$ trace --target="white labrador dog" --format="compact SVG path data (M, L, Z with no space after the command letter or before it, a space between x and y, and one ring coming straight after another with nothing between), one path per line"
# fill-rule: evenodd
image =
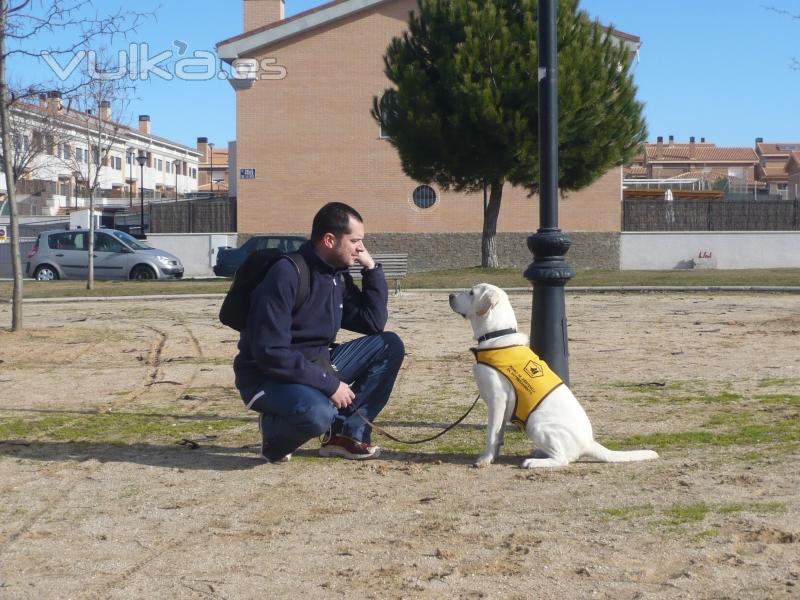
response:
M528 342L528 336L517 332L517 322L506 292L490 284L478 284L468 291L448 296L452 310L470 320L478 346L474 351L479 362L473 368L481 396L488 406L487 448L478 458L475 466L485 466L491 464L499 454L503 439L504 423L513 419L524 423L525 431L534 444L533 457L525 459L521 466L525 468L554 467L566 465L585 456L602 462L624 462L657 459L659 454L651 450L611 451L594 440L591 423L583 409L568 387L534 354L520 367L508 366L500 368L486 364L485 357L493 354L492 349L512 347L521 355ZM535 386L540 386L539 394L546 394L530 414L523 407L517 408L518 390L525 394L525 389L530 389L535 396ZM516 379L521 388L514 386L511 379ZM510 378L500 372L505 369L510 374ZM516 409L524 412L515 414Z

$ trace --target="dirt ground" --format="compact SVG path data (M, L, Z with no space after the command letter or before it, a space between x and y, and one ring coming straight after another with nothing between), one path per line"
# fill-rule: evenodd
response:
M25 305L25 333L0 332L0 598L722 598L800 597L800 298L796 295L567 294L571 380L601 442L622 448L651 447L661 453L658 461L627 464L578 463L557 470L529 471L518 468L529 449L521 434L508 432L505 457L487 469L470 466L483 446L483 403L460 427L431 445L405 446L374 437L386 450L380 459L364 463L318 458L313 440L286 465L265 465L253 458L258 426L233 391L231 366L237 337L217 323L218 299L95 301ZM446 293L409 291L390 299L390 327L405 339L408 356L382 424L403 437L420 437L457 418L475 397L469 325L448 310ZM522 329L529 330L530 294L512 294ZM10 323L10 306L2 305L0 323Z

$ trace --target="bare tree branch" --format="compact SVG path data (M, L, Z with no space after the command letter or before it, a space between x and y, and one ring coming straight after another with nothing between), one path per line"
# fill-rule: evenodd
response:
M126 36L134 31L151 13L124 10L103 14L96 10L92 0L18 0L12 4L7 0L0 0L0 156L6 183L6 199L9 206L12 253L13 286L12 295L12 331L22 330L23 273L19 244L19 221L16 190L18 180L27 176L38 161L30 156L43 149L52 151L56 140L56 131L49 137L44 124L49 118L37 114L34 106L24 107L30 100L44 91L41 84L20 85L11 90L8 85L9 58L22 56L42 59L46 56L64 56L103 41L112 42L118 36ZM68 101L65 113L70 113L73 105L90 104L89 98L97 98L97 81L104 81L91 75L68 83L63 81L49 89L61 93ZM101 170L118 132L104 131L97 112L92 113L98 124L85 112L75 111L84 115L90 133L95 132L91 124L97 124L97 165L95 178L87 177L91 201L94 191L101 180ZM34 144L29 140L27 150L20 129L26 118L39 123L38 143ZM68 42L56 43L45 38L54 34L69 38ZM98 99L96 103L115 100L110 96ZM88 144L90 159L94 156L90 138ZM52 115L51 120L64 119L63 115ZM112 92L100 89L101 94ZM17 112L12 117L12 108Z

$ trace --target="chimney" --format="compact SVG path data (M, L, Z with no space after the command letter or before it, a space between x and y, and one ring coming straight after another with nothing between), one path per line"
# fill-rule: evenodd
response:
M139 115L139 131L148 135L150 135L151 131L151 123L149 115Z
M755 144L763 143L763 138L761 137L757 137L755 140Z
M205 162L209 162L208 149L208 137L197 137L197 151L203 156L202 160Z
M701 137L700 142L700 143L704 143L706 142L705 137Z
M57 91L52 91L47 93L47 99L48 109L54 112L60 111L62 107L62 102L61 93Z
M660 160L663 156L663 136L658 136L657 138L656 151L656 158Z
M674 142L674 137L673 135L669 135L669 145L672 145Z
M110 101L105 100L100 102L100 109L99 111L100 119L104 121L111 121L111 105Z
M695 142L695 137L691 135L690 139L689 148L689 158L694 160L695 156L695 149L696 151Z
M244 0L244 31L247 32L284 19L285 12L284 9L285 4L284 0Z

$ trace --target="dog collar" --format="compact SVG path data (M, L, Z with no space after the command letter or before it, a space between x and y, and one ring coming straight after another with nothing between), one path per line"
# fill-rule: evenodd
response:
M509 328L505 329L487 333L477 338L477 342L480 343L487 340L515 333L517 333L517 329Z

